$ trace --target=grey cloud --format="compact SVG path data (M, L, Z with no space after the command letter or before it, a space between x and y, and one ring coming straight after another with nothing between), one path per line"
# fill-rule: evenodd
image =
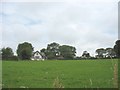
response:
M96 48L103 47L111 46L112 47L114 43L117 38L116 33L117 35L117 22L117 8L116 4L107 2L107 3L101 2L103 3L86 3L88 2L80 3L82 2L76 3L63 2L61 3L43 3L39 2L41 3L24 3L18 4L14 3L13 8L12 6L10 6L11 8L11 12L7 10L8 7L9 9L9 6L6 6L6 13L12 15L12 17L8 17L8 21L9 25L8 25L4 23L3 38L3 46L9 46L14 48L15 51L14 47L18 45L18 43L26 41L33 43L35 50L39 50L44 47L46 47L47 44L52 42L53 41L57 42L61 44L69 44L75 46L77 49L77 55L81 55L82 51L87 50L93 54ZM30 25L29 21L35 23L31 25ZM31 21L27 20L28 17ZM14 14L15 16L17 18L14 18ZM13 23L11 23L15 21L17 22ZM28 23L29 25L25 24ZM20 23L15 23L18 22Z

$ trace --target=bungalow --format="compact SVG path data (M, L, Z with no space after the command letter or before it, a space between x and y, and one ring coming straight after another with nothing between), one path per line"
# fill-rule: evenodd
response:
M39 61L40 60L44 61L44 55L38 51L35 52L34 51L31 59L31 60L35 60Z

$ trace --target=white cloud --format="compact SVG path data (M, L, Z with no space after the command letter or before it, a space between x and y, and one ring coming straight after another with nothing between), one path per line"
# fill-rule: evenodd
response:
M3 19L3 41L3 46L9 46L13 48L15 52L15 50L19 42L20 43L26 41L31 42L35 48L35 50L39 50L44 47L46 47L48 43L50 43L54 41L59 43L60 44L67 44L75 46L77 49L77 55L81 55L81 53L85 50L87 50L93 54L97 48L104 47L113 47L115 40L117 40L117 10L117 0L116 1L110 0L103 1L99 0L98 1L92 0L92 2L88 1L81 0L77 1L70 0L69 2L68 0L62 1L64 0L57 2L42 2L26 3L28 2L22 3L15 3L15 2L3 4L3 9L0 13Z
M67 2L71 3L76 2L118 2L120 0L44 0L44 2ZM3 2L43 2L43 0L0 0Z

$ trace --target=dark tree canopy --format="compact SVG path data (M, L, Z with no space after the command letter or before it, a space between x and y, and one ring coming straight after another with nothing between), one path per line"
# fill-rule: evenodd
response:
M9 47L5 48L2 48L1 52L2 56L2 60L5 60L12 59L12 58L14 55L13 50Z
M44 59L47 59L47 49L44 48L40 50L41 53Z
M90 54L86 51L84 51L82 55L83 58L90 58Z
M53 42L53 43L47 45L47 48L46 55L48 59L56 59L56 58L59 54L59 46L61 46L57 43Z
M96 50L97 56L95 57L99 58L103 58L105 53L105 49L103 48L98 49Z
M101 49L97 49L96 52L97 53L96 57L99 58L115 58L116 56L115 50L113 48L109 48L103 49L105 48L99 48Z
M118 58L120 58L120 40L117 40L115 43L114 47L114 51L115 51Z
M39 51L45 54L46 53L46 49L44 48Z
M33 48L31 43L25 42L23 43L18 45L17 51L18 57L19 59L26 60L30 60L31 56L32 56Z
M117 57L116 56L116 54L113 48L107 48L105 49L106 55L106 57L111 58Z
M47 48L44 48L40 50L40 52L43 58L44 56L44 59L75 59L76 55L76 48L72 46L66 45L61 45L55 42L49 44L48 43ZM3 60L14 59L29 60L31 59L33 52L33 47L31 43L25 42L20 44L19 44L16 51L17 52L17 56L14 56L14 54L11 48L10 47L4 48L3 47L0 51L0 58L1 56ZM116 58L116 57L120 58L120 40L117 40L115 43L114 47L112 48L108 47L104 49L105 48L99 48L95 51L97 54L95 58ZM82 55L83 56L76 57L80 59L82 58L80 57L85 58L93 58L89 55L91 54L86 51L84 51Z
M44 48L40 50L41 52L45 54L47 60L48 59L74 59L76 52L76 48L72 46L64 45L62 45L62 46L55 42L52 43L47 45L47 49Z
M59 51L60 49L60 55L64 57L64 59L74 59L76 52L76 48L75 47L66 45L62 45L62 47L61 45Z

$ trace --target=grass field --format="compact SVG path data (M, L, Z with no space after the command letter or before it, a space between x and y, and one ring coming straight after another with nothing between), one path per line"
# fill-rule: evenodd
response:
M54 88L53 84L57 81L55 81L58 77L59 81L57 82L60 82L64 88L113 88L114 86L114 74L113 65L116 63L118 63L118 60L57 60L47 60L45 61L3 61L2 64L3 73L2 74L3 84L3 88L18 88L22 87L33 88Z

